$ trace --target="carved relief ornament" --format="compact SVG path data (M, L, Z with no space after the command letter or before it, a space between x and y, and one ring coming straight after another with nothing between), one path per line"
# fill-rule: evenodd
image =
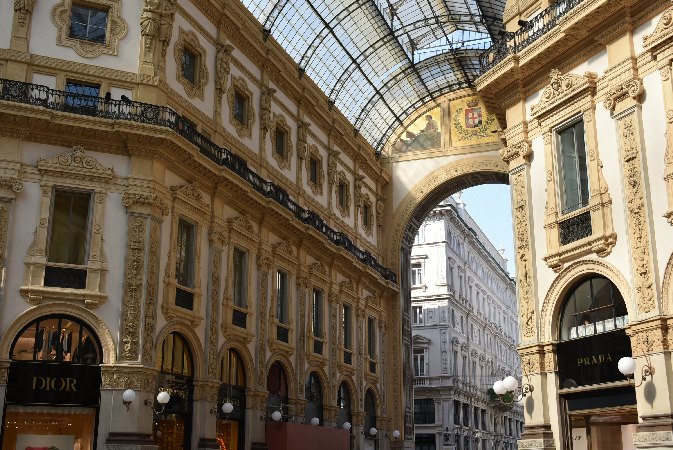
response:
M673 36L673 7L665 11L660 18L654 31L650 34L643 37L643 48L647 50L652 50L670 41Z
M551 112L561 104L578 95L585 94L587 90L595 91L597 75L593 73L587 72L584 76L571 74L562 75L558 69L553 69L550 73L550 84L543 90L540 101L531 107L531 116L536 117Z
M188 97L193 98L198 98L203 100L205 95L205 88L208 82L209 77L207 63L207 53L205 48L200 44L199 39L195 32L185 30L180 27L178 38L174 46L174 55L176 63L176 79L183 87ZM184 54L186 49L196 55L196 59L195 78L194 83L183 76L183 68Z

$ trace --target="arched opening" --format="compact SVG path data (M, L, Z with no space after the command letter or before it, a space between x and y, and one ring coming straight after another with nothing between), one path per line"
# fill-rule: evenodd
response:
M372 433L372 428L377 428L377 410L376 399L371 389L368 389L365 395L364 408L365 417L364 418L364 434L366 438L372 439L376 439L376 433Z
M318 376L315 372L311 372L306 383L306 398L307 402L305 410L305 422L312 424L312 420L317 417L320 425L324 425L323 420L323 392L322 385Z
M630 436L638 422L635 391L632 385L623 385L624 376L619 372L617 364L620 358L631 355L631 342L625 331L628 321L627 310L623 297L614 283L604 276L592 274L575 282L562 300L559 317L557 353L560 403L564 416L562 427L565 448L573 448L572 441L579 439L591 439L594 448L622 448L623 436Z
M229 349L222 358L221 365L221 383L218 396L217 423L216 427L217 433L217 439L221 449L234 450L243 450L245 446L245 415L246 405L245 401L246 379L245 367L241 356L235 349ZM226 412L231 404L231 412Z
M159 364L160 372L158 378L156 394L162 391L167 391L170 395L170 400L162 411L154 416L154 439L160 450L171 450L175 448L191 448L191 425L193 394L193 362L192 353L186 340L182 335L176 332L171 332L164 339L159 357Z
M98 337L89 325L80 319L66 315L48 315L36 319L24 327L15 337L10 348L10 359L5 404L2 448L44 447L93 449L96 441L100 398L102 347Z
M267 404L267 416L270 417L276 411L280 411L282 415L282 421L287 421L289 418L289 405L287 376L283 367L280 362L276 361L270 367L267 377L267 389L268 393Z

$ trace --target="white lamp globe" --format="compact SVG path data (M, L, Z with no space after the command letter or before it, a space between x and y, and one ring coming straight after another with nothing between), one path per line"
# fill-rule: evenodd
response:
M502 380L498 380L493 384L493 388L494 392L498 395L502 395L506 393L507 391Z
M392 434L392 435L394 439L398 439L400 436L400 431L398 430L394 430Z
M375 427L371 427L369 431L369 432L371 436L375 436L376 435L378 431Z
M503 381L504 388L508 391L515 391L518 386L518 381L512 376L507 376Z
M170 398L170 394L169 393L165 391L161 391L157 396L157 399L158 403L164 405L169 402Z
M222 410L224 414L228 414L232 412L233 410L233 404L229 402L225 402L222 406Z
M135 391L131 389L128 389L123 392L122 397L123 401L127 403L131 403L135 400L136 396L136 395Z
M621 373L626 376L631 375L635 372L636 368L636 363L633 358L626 356L628 357L622 357L618 362L618 368Z
M278 422L280 421L282 417L282 413L279 411L274 411L271 415L272 420L276 422Z
M311 420L311 425L316 426L320 424L320 422L319 418L315 417L314 416Z
M343 423L342 428L347 431L351 429L351 423L346 421L346 422Z

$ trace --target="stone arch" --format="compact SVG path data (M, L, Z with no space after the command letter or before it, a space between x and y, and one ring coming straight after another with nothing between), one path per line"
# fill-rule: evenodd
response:
M189 344L191 353L193 358L193 378L205 377L205 368L203 350L199 337L195 333L194 329L181 322L174 321L166 324L160 331L155 342L155 364L159 370L157 356L161 351L164 340L171 332L177 332L181 334Z
M345 382L348 388L351 395L351 411L354 412L359 409L360 401L354 380L352 378L350 375L343 375L338 381L336 385L336 391L334 393L334 401L336 402L338 396L338 389L342 382Z
M380 393L375 384L370 381L364 386L362 404L364 408L364 400L366 396L368 390L371 390L375 400L376 404L375 406L377 419L382 417L382 401Z
M661 292L661 298L663 314L666 315L673 311L673 253L672 253L667 263L663 276Z
M294 369L292 363L289 359L285 354L279 352L275 352L267 361L265 377L267 377L270 369L273 363L279 362L283 368L285 372L286 377L288 386L288 398L297 398L296 385L296 379ZM264 386L266 386L266 378L264 381Z
M0 357L10 359L10 348L13 341L19 332L27 325L31 322L41 317L54 314L60 314L69 315L79 319L87 323L96 334L101 343L103 354L103 360L102 364L115 364L116 360L116 349L114 340L108 327L102 319L88 309L70 303L62 302L51 302L49 303L35 306L21 313L12 323L4 334L0 342Z
M218 362L217 375L219 380L222 380L222 365L221 363L227 351L231 349L236 351L243 361L246 378L246 387L250 388L255 385L254 381L255 369L252 356L247 346L243 343L237 340L230 339L223 344L218 354Z
M411 226L415 229L421 224L421 220L431 211L434 206L451 193L473 186L481 184L509 184L508 166L496 152L487 155L463 158L439 168L418 181L410 190L393 213L390 223L395 225L388 240L388 246L386 251L388 268L399 273L399 256L407 229Z
M558 318L563 300L570 289L574 287L579 280L590 274L594 274L603 276L610 280L617 288L624 299L629 316L629 321L634 321L637 308L633 301L632 289L624 275L612 265L602 260L580 260L567 265L554 280L548 290L542 306L540 318L541 330L540 342L550 342L558 340Z
M304 380L308 380L309 377L312 372L316 373L320 381L323 392L323 405L328 406L328 401L331 401L331 396L329 391L330 387L329 380L323 368L316 364L311 364L308 368L305 373ZM305 386L302 387L305 389Z

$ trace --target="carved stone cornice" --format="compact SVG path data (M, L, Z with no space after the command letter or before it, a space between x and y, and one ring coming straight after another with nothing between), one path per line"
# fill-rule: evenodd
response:
M653 51L663 45L668 43L673 37L673 8L670 8L664 12L660 18L654 31L650 34L643 37L643 48L647 50Z
M504 147L500 150L500 154L502 158L506 163L510 163L520 158L521 158L527 162L532 154L532 148L529 140L524 140L506 147Z
M617 104L628 98L638 101L644 90L641 78L634 78L629 80L617 82L617 84L610 87L604 98L604 107L613 113L617 105Z
M0 176L0 188L4 188L9 189L13 192L16 193L23 191L23 184L20 179L16 177Z
M583 76L571 74L562 75L558 69L553 69L550 73L550 84L543 90L540 101L531 107L531 116L537 117L547 113L553 112L559 104L584 93L588 90L591 91L595 90L597 77L595 73L588 72Z
M49 160L39 159L37 165L38 169L42 175L62 176L66 173L69 178L75 176L73 172L76 172L76 177L102 182L108 183L114 175L114 168L106 168L94 158L86 154L82 146L74 146L72 152L68 152L60 154Z
M159 194L140 192L132 192L126 191L122 198L122 204L130 210L135 210L138 212L145 212L144 209L156 209L160 214L164 216L168 215L170 208L163 198Z

